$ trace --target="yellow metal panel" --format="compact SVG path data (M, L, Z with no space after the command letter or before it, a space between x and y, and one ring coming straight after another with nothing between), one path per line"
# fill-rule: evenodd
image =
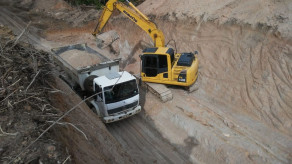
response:
M165 54L166 56L166 51L169 49L165 47L158 47L157 52L156 50L155 54Z
M93 33L93 35L99 34L102 30L108 21L111 16L114 9L117 9L135 23L147 33L152 39L153 40L156 47L164 47L165 45L165 41L163 32L157 28L157 26L152 22L141 12L131 3L129 3L130 7L127 6L117 0L109 0L106 4L106 5L101 16L95 29Z
M145 77L145 75L142 71L141 76L142 81L149 82L165 84L175 85L188 87L192 85L196 80L198 76L198 66L199 62L197 58L195 58L195 59L190 67L182 67L183 70L184 68L187 72L187 80L184 84L184 82L178 82L177 79L179 77L174 77L168 80L169 81L162 80L163 74L164 73L159 74L155 77ZM174 67L179 67L181 66L176 66L176 62ZM174 71L174 68L171 70Z

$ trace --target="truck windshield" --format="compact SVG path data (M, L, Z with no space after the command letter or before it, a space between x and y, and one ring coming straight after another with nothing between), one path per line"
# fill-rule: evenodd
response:
M130 81L118 84L114 86L113 90L111 90L113 86L106 87L104 88L105 102L106 104L113 103L127 99L134 96L138 94L138 89L137 87L136 80L132 80Z

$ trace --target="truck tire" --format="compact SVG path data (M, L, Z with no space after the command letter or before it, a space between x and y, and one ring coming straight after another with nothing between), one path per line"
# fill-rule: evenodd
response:
M99 76L96 75L92 75L88 76L84 81L84 85L83 83L86 92L90 94L93 94L93 80Z

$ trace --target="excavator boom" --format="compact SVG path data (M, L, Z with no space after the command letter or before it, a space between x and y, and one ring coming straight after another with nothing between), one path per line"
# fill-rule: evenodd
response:
M126 16L132 21L136 24L150 36L154 42L155 47L164 47L165 45L165 41L164 36L162 31L158 29L156 25L152 22L151 22L147 16L146 16L135 7L131 2L127 1L129 5L129 6L126 5L122 3L117 0L109 0L106 4L105 8L104 9L96 27L93 33L92 34L94 35L99 34L103 31L102 30L108 21L112 14L115 9L119 10L122 13Z

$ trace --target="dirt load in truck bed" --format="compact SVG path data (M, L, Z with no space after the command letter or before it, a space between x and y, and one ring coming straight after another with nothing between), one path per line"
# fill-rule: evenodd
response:
M66 61L71 64L74 68L83 67L92 65L97 64L101 62L100 58L93 54L91 54L85 51L82 51L75 49L67 51L66 51L61 54L60 57L61 57Z

